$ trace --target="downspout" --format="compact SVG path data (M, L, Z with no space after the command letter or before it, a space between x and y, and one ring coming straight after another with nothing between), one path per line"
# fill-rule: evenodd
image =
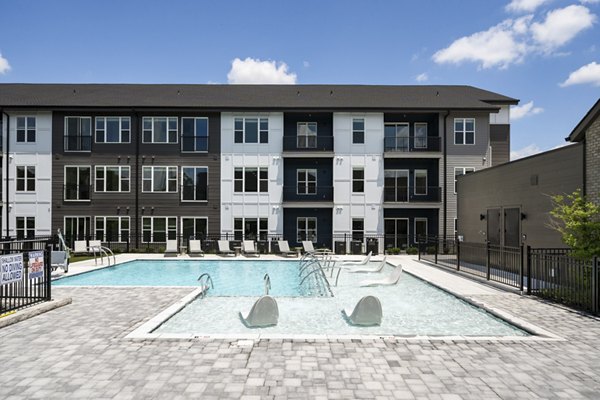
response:
M446 114L444 115L443 134L443 185L444 189L443 191L444 195L443 202L443 239L445 244L447 236L447 191L448 193L447 186L447 118L450 114L450 110L446 110Z
M6 236L8 239L9 235L9 200L9 159L10 127L10 116L2 109L2 113L6 118L6 141L5 164L5 175L6 179L5 188L5 216Z

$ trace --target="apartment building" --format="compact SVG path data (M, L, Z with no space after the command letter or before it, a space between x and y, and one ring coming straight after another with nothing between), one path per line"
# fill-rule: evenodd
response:
M292 246L302 240L312 240L317 245L330 247L340 238L364 240L368 237L378 237L380 249L411 246L419 235L454 236L456 224L456 176L508 161L510 130L508 108L518 100L470 86L271 85L153 85L1 84L3 200L2 236L47 235L60 229L70 237L96 236L102 240L140 242L165 242L165 238L226 235L231 238L265 240L270 237L286 238Z

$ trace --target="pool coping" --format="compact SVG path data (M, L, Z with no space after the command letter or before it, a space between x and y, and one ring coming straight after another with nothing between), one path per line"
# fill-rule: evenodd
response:
M326 334L316 334L246 333L220 334L185 333L152 333L159 327L202 294L202 288L197 288L138 327L125 336L125 339L136 340L210 340L214 339L237 340L328 340L384 340L407 341L458 341L462 342L477 341L511 342L518 341L565 341L567 340L547 330L537 326L496 307L491 306L484 301L475 299L457 292L447 287L442 286L415 273L402 269L408 274L458 298L530 334L530 336L498 336L436 335L379 335L375 334L367 335L354 334L348 335ZM398 267L398 263L388 262L395 267Z

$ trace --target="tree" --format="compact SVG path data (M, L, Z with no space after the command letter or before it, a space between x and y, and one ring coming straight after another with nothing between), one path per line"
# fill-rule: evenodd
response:
M561 233L563 240L572 250L572 255L581 259L589 259L595 256L600 256L600 207L592 202L587 201L582 194L580 188L571 194L565 196L561 195L552 196L554 208L550 213L553 218L551 225L556 230Z

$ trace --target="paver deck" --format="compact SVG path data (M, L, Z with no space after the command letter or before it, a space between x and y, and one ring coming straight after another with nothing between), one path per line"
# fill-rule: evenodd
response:
M249 341L206 339L182 340L131 340L124 337L131 331L190 292L190 288L54 288L55 297L72 296L72 304L0 330L0 398L13 399L37 398L50 399L80 398L113 399L245 398L250 399L310 398L377 399L391 398L406 399L600 399L600 320L537 299L500 291L454 276L450 279L432 267L407 263L410 269L421 270L475 300L504 310L567 340L513 341L478 340L474 341L383 339L359 340L271 340Z

